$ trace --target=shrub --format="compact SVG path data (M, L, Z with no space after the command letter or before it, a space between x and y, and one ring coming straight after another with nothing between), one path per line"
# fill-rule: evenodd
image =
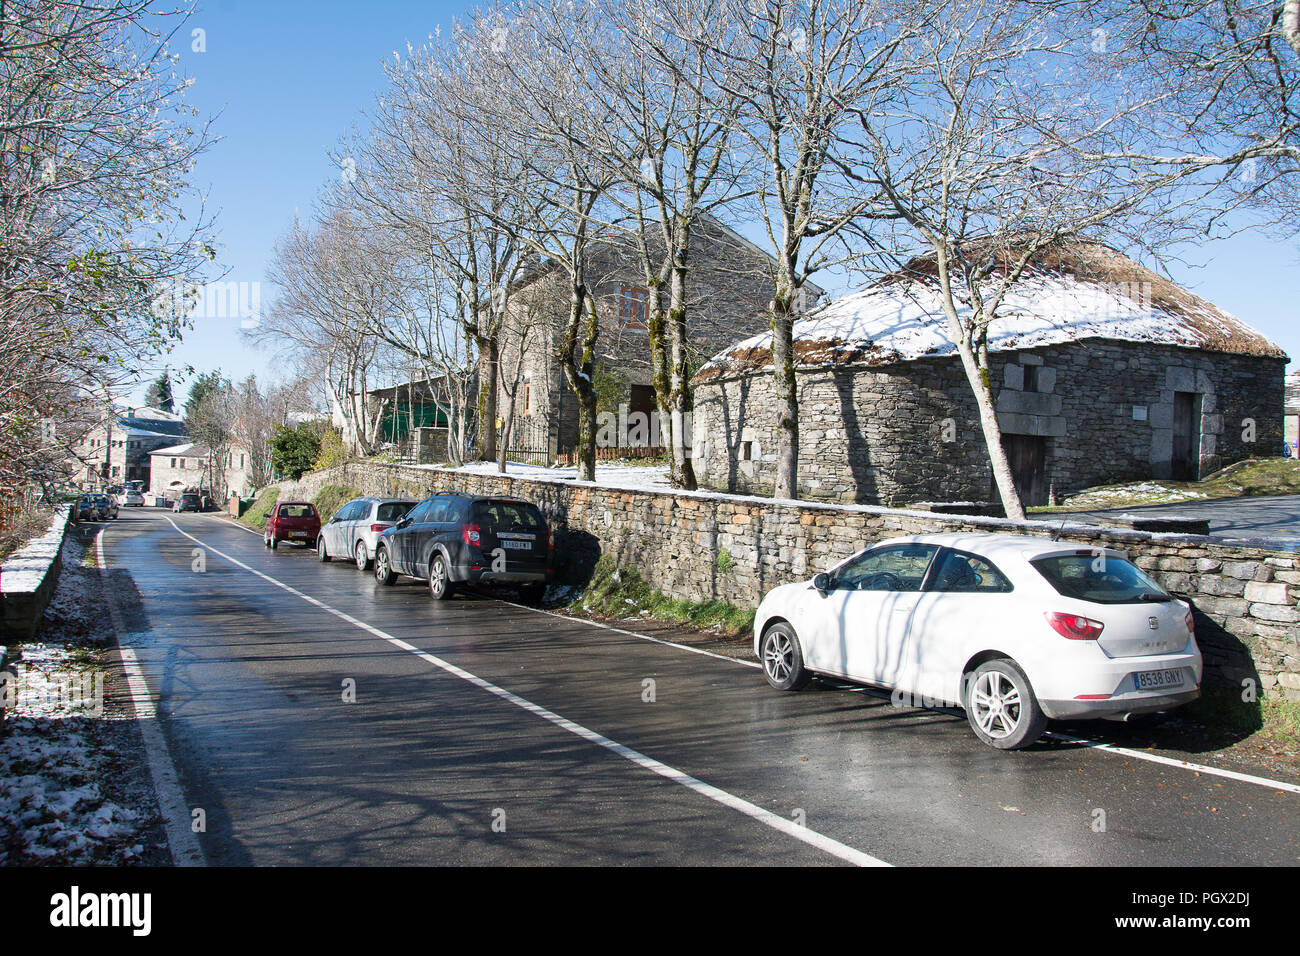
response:
M339 508L346 502L361 495L360 490L347 486L331 484L322 487L312 500L320 514L322 523L327 522Z

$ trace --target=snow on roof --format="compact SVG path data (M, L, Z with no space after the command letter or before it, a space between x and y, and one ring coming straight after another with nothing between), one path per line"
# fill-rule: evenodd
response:
M192 456L195 455L203 456L209 453L207 449L194 443L186 443L184 444L155 449L150 452L151 457L173 455L177 456L186 455Z
M1009 291L989 329L989 351L1028 349L1088 339L1102 339L1181 346L1216 352L1287 358L1279 347L1244 322L1108 247L1097 243L1075 243L1046 255ZM826 305L794 324L795 366L805 368L847 365L884 365L955 353L932 272L934 259L926 257L909 262L907 269ZM696 378L701 381L771 366L771 331L744 340L709 359Z

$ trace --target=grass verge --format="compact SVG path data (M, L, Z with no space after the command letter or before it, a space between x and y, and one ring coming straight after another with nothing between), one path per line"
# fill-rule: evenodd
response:
M671 598L653 589L635 570L617 567L607 555L598 560L590 581L584 591L573 598L567 606L571 610L580 610L599 617L625 620L649 618L706 630L728 637L742 637L752 630L755 611L740 609L723 601L693 602Z
M1300 494L1300 460L1287 458L1271 458L1244 461L1227 467L1201 481L1151 480L1093 487L1071 496L1058 506L1030 508L1032 513L1093 509L1103 509L1251 496Z
M267 517L278 499L279 495L279 488L270 487L262 490L258 495L254 503L237 521L254 530L263 531Z
M330 484L321 488L313 498L312 501L320 515L322 523L327 522L343 504L361 495L360 490L347 486Z

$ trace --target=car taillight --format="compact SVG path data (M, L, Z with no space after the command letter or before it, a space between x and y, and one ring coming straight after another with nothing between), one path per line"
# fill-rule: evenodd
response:
M1189 608L1186 613L1185 617L1185 621L1189 636L1195 637L1195 627L1193 611Z
M465 543L474 546L478 546L481 540L480 529L477 524L464 524L461 529L462 537Z
M1047 612L1045 616L1049 624L1062 636L1072 640L1097 640L1104 629L1104 623L1075 614L1054 612Z
M373 532L380 532L393 526L389 523L372 523L369 529Z

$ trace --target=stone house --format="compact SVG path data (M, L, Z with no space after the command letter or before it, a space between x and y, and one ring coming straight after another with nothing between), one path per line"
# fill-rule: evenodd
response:
M187 433L182 416L146 406L122 407L87 433L74 451L79 461L77 483L84 490L124 485L127 481L140 481L142 487L149 488L151 479L151 452L159 448L175 444L186 437Z
M207 493L221 503L231 494L244 494L255 490L248 447L235 441L228 448L222 460L213 461L213 451L192 442L161 448L152 452L150 493L156 497L173 499L181 493L188 491Z
M550 462L576 449L578 430L578 403L564 376L556 354L569 308L568 277L556 266L540 268L518 285L499 359L498 430L505 424L511 390L515 397L510 446ZM774 262L768 254L723 224L710 220L697 226L693 239L688 289L689 335L692 368L725 345L769 327L769 305L773 289ZM590 256L586 266L598 312L599 330L597 349L598 385L617 393L609 404L627 406L627 412L651 415L656 409L648 328L648 291L639 263L631 249L606 243ZM825 293L810 283L806 291L812 303Z
M1024 502L1036 505L1097 484L1155 478L1196 479L1242 458L1275 456L1282 452L1284 352L1245 323L1104 245L1076 241L1043 257L1009 295L989 330L990 375L1002 437ZM907 270L827 305L795 326L795 350L800 409L799 497L817 500L903 505L926 502L982 502L998 500L975 402L954 347L945 337L945 321L923 259ZM776 427L769 333L741 342L715 356L697 375L693 457L702 486L736 492L770 493L775 481Z

